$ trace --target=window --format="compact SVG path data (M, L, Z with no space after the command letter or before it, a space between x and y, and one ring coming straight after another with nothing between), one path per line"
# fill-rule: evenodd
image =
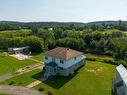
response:
M59 60L61 61L59 62L63 64L65 62L63 60Z
M57 69L55 67L54 72L57 72Z
M55 58L52 58L52 61L55 62Z
M63 70L62 66L61 68L60 66L60 70Z
M74 59L76 60L76 56Z
M48 58L46 55L45 57L46 61Z

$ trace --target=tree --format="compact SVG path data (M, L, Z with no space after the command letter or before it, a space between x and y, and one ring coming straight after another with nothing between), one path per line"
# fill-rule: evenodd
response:
M43 39L39 38L35 36L28 36L30 37L26 37L23 42L24 42L25 47L26 46L30 46L31 51L38 52L42 52L44 49L44 43Z
M127 62L127 42L126 44L127 39L125 38L115 38L114 40L113 38L113 42L115 49L114 48L114 53L113 54L115 55L113 55L114 59L119 60L123 60Z
M32 27L32 29L31 29L33 34L36 35L38 35L39 31L38 33L38 28L36 27Z
M91 29L94 31L98 30L97 29L97 27L94 23L92 26L91 24Z
M57 46L67 47L77 50L83 50L85 46L85 44L83 40L83 39L69 38L65 38L61 39L58 39L56 43Z

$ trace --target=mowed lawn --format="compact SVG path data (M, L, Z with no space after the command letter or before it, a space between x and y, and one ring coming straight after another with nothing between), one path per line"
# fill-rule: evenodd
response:
M29 65L37 63L33 61L28 59L26 60L21 60L23 61L17 60L17 59L10 56L6 56L4 57L0 57L0 75L7 74L5 73L14 72L16 69Z
M45 95L48 91L52 91L54 95L111 95L112 81L113 76L114 78L115 72L115 66L113 65L108 64L104 63L98 62L87 61L85 66L84 66L77 71L75 75L67 77L68 78L60 77L55 77L47 80L35 87L33 88L38 89L39 87L43 87L44 89L44 91Z
M15 85L16 86L21 85L19 86L24 86L28 85L41 77L42 73L41 71L43 70L37 69L20 75L14 77L10 79L4 81L0 83L0 84L9 85L10 85L11 82L11 85Z
M44 59L44 53L33 53L32 55L33 57L32 58L39 61L43 61Z

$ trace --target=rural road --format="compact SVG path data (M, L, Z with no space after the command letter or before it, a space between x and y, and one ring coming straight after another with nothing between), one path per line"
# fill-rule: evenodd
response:
M0 86L0 93L5 93L15 95L45 95L43 93L36 90L24 87L18 86Z

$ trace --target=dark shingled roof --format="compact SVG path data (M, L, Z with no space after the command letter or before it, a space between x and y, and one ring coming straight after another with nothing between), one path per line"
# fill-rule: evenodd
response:
M56 48L51 50L45 53L46 56L54 57L55 58L63 60L67 60L75 57L79 55L82 55L83 53L78 51L67 48L62 47L58 47Z

